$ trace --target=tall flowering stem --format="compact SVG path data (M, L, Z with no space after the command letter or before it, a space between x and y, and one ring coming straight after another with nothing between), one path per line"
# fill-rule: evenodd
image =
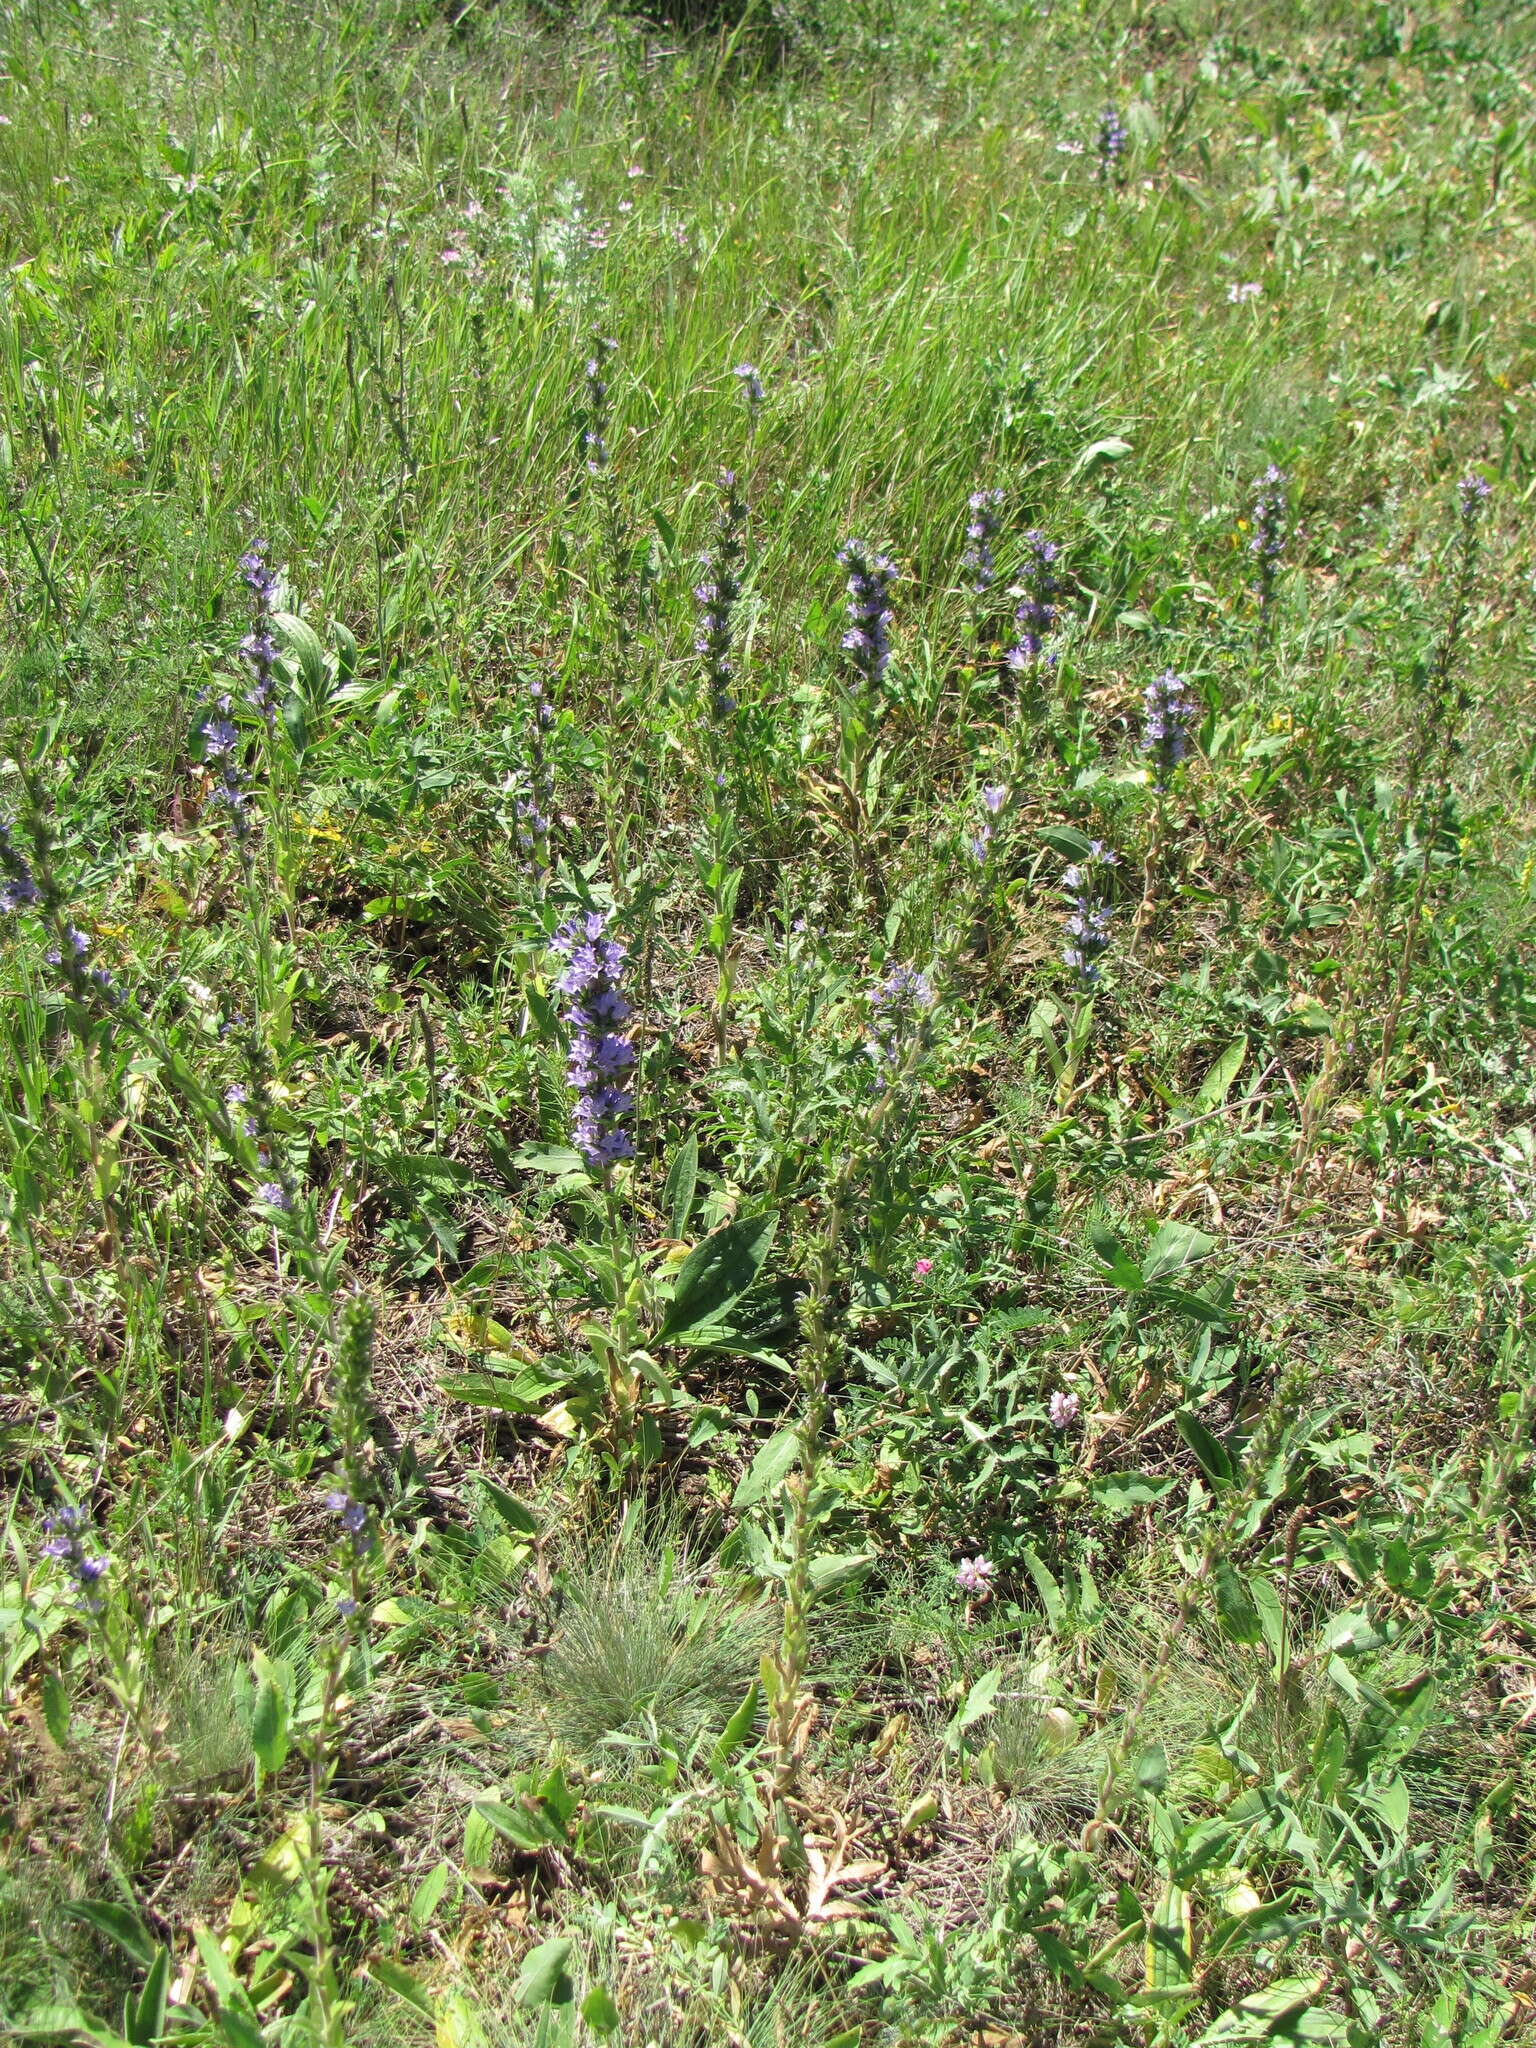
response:
M967 545L961 560L969 594L978 607L996 580L996 568L993 544L998 531L1005 494L996 488L976 490L969 497L966 530Z
M301 1965L307 1975L315 2036L322 2048L346 2048L345 2018L349 2008L328 1909L332 1874L324 1856L323 1807L341 1759L341 1737L350 1708L371 1681L372 1661L367 1619L377 1573L379 1546L364 1448L371 1425L370 1401L376 1315L370 1302L353 1295L334 1309L331 1387L340 1481L325 1494L324 1505L334 1520L333 1559L344 1588L333 1609L341 1627L327 1633L319 1654L320 1688L318 1711L302 1743L307 1769L306 1825L295 1833L310 1952Z
M849 539L838 552L837 560L847 573L847 624L841 643L852 671L853 686L844 706L845 779L851 796L853 833L857 852L863 855L865 817L864 784L873 733L881 712L883 689L890 661L891 587L898 575L895 564L859 539ZM871 883L876 886L879 878L871 871Z
M566 1074L574 1096L572 1139L594 1179L607 1186L615 1165L636 1155L628 1124L635 1102L625 1083L636 1061L633 1045L623 1028L632 1014L623 989L623 965L627 950L623 942L608 936L609 913L595 910L572 917L558 928L552 943L567 963L555 986L567 1000L566 1018L571 1034Z
M1064 870L1062 884L1071 902L1065 922L1066 942L1062 958L1076 974L1080 988L1087 992L1097 984L1100 976L1100 959L1110 945L1109 923L1113 911L1109 893L1109 874L1118 863L1118 856L1105 848L1102 842L1093 841L1087 854Z
M629 1124L636 1104L627 1083L637 1056L626 1027L633 1012L622 987L626 946L609 935L609 913L595 910L574 915L556 931L552 944L567 964L554 985L566 1000L566 1019L570 1033L567 1072L574 1098L572 1132L574 1144L601 1193L607 1241L605 1265L597 1269L612 1302L611 1326L604 1331L594 1321L587 1326L588 1339L605 1375L608 1418L617 1449L630 1444L642 1397L645 1363L638 1335L646 1293L645 1277L613 1183L614 1167L636 1155Z
M121 1121L109 1111L114 1099L103 1052L114 1044L124 1004L123 994L106 968L92 962L94 940L74 923L69 897L56 865L57 842L51 825L42 777L29 765L20 772L25 803L20 819L0 818L0 919L26 918L40 928L46 964L56 971L65 993L64 1020L80 1049L80 1061L70 1063L70 1075L80 1100L79 1112L66 1118L72 1136L89 1162L91 1189L100 1213L103 1242L109 1249L125 1311L135 1286L126 1261L125 1217L119 1197Z
M909 967L898 967L872 992L872 1053L880 1074L848 1136L840 1161L828 1171L819 1225L813 1238L799 1310L801 1342L797 1364L800 1413L797 1428L798 1468L785 1483L788 1567L779 1647L763 1666L768 1709L767 1747L774 1766L765 1786L764 1843L775 1840L774 1810L778 1802L793 1794L818 1708L805 1683L810 1661L809 1616L814 1602L810 1568L817 1521L820 1454L833 1384L845 1346L838 1305L841 1257L859 1182L890 1148L890 1123L913 1100L913 1084L929 1044L928 1021L937 1001L930 978Z
M603 555L604 591L618 636L621 656L633 637L630 617L631 583L630 538L612 466L609 442L612 426L610 364L618 343L609 337L595 337L584 365L581 443L589 482L598 506L598 537Z
M1167 844L1167 800L1170 784L1189 751L1190 733L1196 717L1196 704L1184 678L1170 667L1148 681L1144 694L1143 751L1151 757L1156 798L1151 845L1145 867L1144 888L1135 928L1138 934L1152 918Z
M1163 792L1188 754L1191 729L1196 715L1196 706L1185 679L1169 667L1147 683L1144 694L1143 751L1151 757L1156 788Z
M1056 657L1046 646L1057 625L1060 582L1056 567L1061 550L1038 529L1032 529L1024 535L1026 551L1019 578L1019 601L1015 612L1016 638L1004 657L1007 672L1024 680L1033 694L1038 692L1043 672L1054 666Z
M730 862L736 839L731 731L738 706L734 695L736 620L745 565L747 509L734 471L722 470L713 544L701 559L702 577L694 592L697 614L696 651L701 658L708 697L703 750L707 783L707 845L698 866L711 901L708 941L717 965L715 1027L717 1060L723 1065L728 1051L734 909L742 875Z
M1252 534L1247 547L1255 565L1256 579L1253 587L1259 609L1258 636L1262 644L1272 628L1276 578L1282 565L1290 535L1290 516L1286 474L1271 463L1255 483L1251 514Z
M889 591L898 574L895 564L857 539L849 539L838 552L837 560L847 571L847 626L841 644L848 655L861 693L872 700L884 682L890 659L889 629L892 618Z
M720 500L712 545L701 558L702 578L693 591L698 616L695 649L702 659L709 696L709 716L717 736L737 709L733 694L735 611L740 599L745 559L746 507L734 472L726 468L720 474Z
M546 684L536 677L527 684L528 710L525 741L526 768L520 779L509 771L502 786L514 797L514 825L517 846L537 890L542 891L550 870L554 801L554 785L548 743L555 716Z
M1117 110L1111 105L1100 116L1096 139L1097 174L1100 182L1107 185L1118 181L1122 174L1122 160L1129 145L1130 135Z
M1450 602L1433 661L1408 768L1408 807L1417 811L1420 846L1419 872L1382 1035L1379 1070L1384 1084L1422 932L1436 837L1436 821L1449 799L1449 764L1471 695L1458 675L1459 656L1475 590L1483 540L1482 520L1491 492L1486 480L1472 472L1459 481L1457 497L1458 521L1454 542ZM1436 768L1428 802L1423 801L1425 784L1432 768Z
M253 607L251 629L241 644L240 652L251 673L252 681L246 700L261 714L270 735L273 728L277 698L273 672L276 650L272 635L272 599L278 583L278 572L266 561L266 541L257 541L239 562L242 578L251 594Z
M964 548L960 564L963 587L967 597L968 629L972 661L964 667L959 719L962 728L969 720L971 687L993 638L989 628L996 602L995 587L997 577L995 547L1005 501L1004 492L996 488L974 490L968 498Z

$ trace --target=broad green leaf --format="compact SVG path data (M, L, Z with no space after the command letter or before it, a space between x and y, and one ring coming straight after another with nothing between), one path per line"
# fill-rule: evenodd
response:
M412 1973L399 1963L387 1958L373 1958L367 1965L367 1975L388 1990L397 1998L429 2019L435 2018L436 2010L433 1999L425 1987Z
M408 1909L408 1918L413 1929L420 1932L429 1924L441 1900L451 1873L451 1866L445 1861L441 1861L427 1874L415 1888Z
M539 1525L531 1510L509 1493L482 1474L477 1478L482 1491L502 1521L514 1534L536 1539L539 1532Z
M1135 1472L1108 1472L1091 1475L1089 1487L1095 1501L1114 1517L1122 1517L1137 1507L1153 1503L1172 1491L1177 1482L1175 1475L1156 1476Z
M1107 436L1085 446L1074 461L1068 473L1069 478L1088 477L1102 467L1119 462L1132 454L1132 444L1118 436Z
M289 1752L289 1714L287 1701L276 1670L261 1650L254 1650L253 1661L257 1675L257 1685L250 1726L250 1738L253 1752L263 1775L272 1776L280 1772Z
M1110 1230L1102 1224L1092 1224L1088 1231L1089 1240L1096 1254L1107 1269L1107 1276L1113 1284L1129 1292L1140 1292L1145 1285L1145 1277L1142 1270L1128 1255Z
M120 1903L109 1901L82 1900L64 1904L61 1909L66 1916L82 1920L112 1941L146 1969L153 1965L158 1948L136 1913Z
M1223 1632L1236 1642L1250 1644L1260 1642L1263 1632L1261 1617L1244 1577L1227 1557L1220 1557L1215 1564L1213 1576L1218 1619Z
M1152 1915L1146 1924L1145 1957L1145 1987L1147 1991L1165 1993L1189 1985L1193 1975L1191 1953L1192 1931L1192 1911L1188 1894L1170 1879L1164 1886Z
M1234 1476L1231 1455L1193 1411L1182 1409L1175 1414L1176 1427L1205 1472L1218 1486L1229 1484Z
M1345 2023L1316 2008L1329 1980L1324 1976L1279 1979L1264 1990L1250 1994L1214 2022L1194 2043L1194 2048L1239 2048L1239 2044L1257 2043L1274 2040L1306 2040L1327 2041L1344 2039ZM1306 2022L1323 2022L1324 2031L1300 2031Z
M855 1553L831 1552L814 1554L807 1563L807 1576L812 1591L820 1597L853 1583L864 1576L876 1560L878 1551Z
M776 1233L778 1217L772 1210L730 1222L713 1232L689 1253L678 1273L671 1302L656 1341L688 1344L718 1341L727 1311L752 1287L762 1269Z
M750 1467L739 1482L734 1492L732 1506L738 1509L752 1505L775 1489L793 1466L799 1451L800 1435L796 1427L787 1427L778 1431L760 1447Z
M1166 1279L1209 1254L1214 1247L1215 1240L1195 1227L1174 1221L1163 1224L1155 1234L1140 1261L1141 1274L1147 1283Z
M69 1693L64 1681L55 1673L49 1673L43 1678L41 1690L44 1720L50 1739L61 1749L67 1746L70 1732L71 1710Z
M514 1996L518 2004L529 2007L568 2004L574 1996L574 1986L567 1969L575 1947L570 1938L555 1938L539 1944L525 1957Z
M150 2048L165 2031L171 1961L171 1949L162 1945L157 1949L138 1999L128 2019L128 2036L135 2048Z
M697 1184L699 1148L697 1135L691 1132L674 1154L668 1168L663 1194L663 1204L673 1238L680 1240L686 1236L694 1205Z
M556 1175L582 1174L586 1169L582 1155L567 1145L530 1145L521 1146L512 1156L512 1165L525 1171Z
M713 1750L712 1759L717 1768L722 1768L735 1751L751 1737L756 1724L761 1695L760 1684L754 1679L741 1703L731 1716Z
M1208 1112L1223 1104L1247 1060L1249 1042L1245 1034L1232 1042L1216 1060L1206 1074L1194 1098L1197 1111Z
M1166 1790L1169 1774L1168 1754L1161 1743L1153 1743L1143 1750L1137 1762L1134 1775L1137 1788L1144 1793L1159 1796Z
M514 1376L480 1373L452 1375L438 1381L439 1389L443 1394L476 1406L489 1407L515 1416L539 1413L566 1387L567 1381L536 1369L528 1369Z
M1025 1546L1021 1554L1042 1601L1048 1623L1053 1632L1059 1628L1065 1613L1065 1600L1059 1583L1033 1547Z
M273 624L284 651L290 658L290 667L302 677L305 693L311 706L318 709L326 702L330 686L323 646L313 628L299 616L284 611L273 614Z
M971 1687L965 1700L952 1719L945 1733L945 1746L952 1749L958 1748L961 1734L992 1711L1003 1676L1003 1667L995 1666L984 1673Z
M581 2004L581 2016L586 2025L601 2037L617 2032L621 2018L618 2007L609 1991L601 1984L593 1984L588 1990Z
M545 1813L507 1804L493 1799L485 1798L474 1801L473 1811L525 1853L537 1853L540 1849L565 1841L564 1831Z

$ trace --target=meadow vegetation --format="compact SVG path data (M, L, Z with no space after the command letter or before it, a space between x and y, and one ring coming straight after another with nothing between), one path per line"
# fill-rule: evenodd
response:
M0 1478L0 2026L17 2039L247 2048L832 2048L1297 2042L1484 2048L1531 2038L1536 1621L1531 1559L1536 1165L1531 495L1536 488L1536 37L1525 9L1488 0L780 0L689 15L408 0L5 0L0 7Z

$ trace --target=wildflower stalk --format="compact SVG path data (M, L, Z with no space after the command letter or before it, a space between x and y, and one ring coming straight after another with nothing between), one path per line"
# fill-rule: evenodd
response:
M712 904L707 937L716 965L714 1025L717 1064L724 1066L729 1046L729 1013L733 982L732 950L734 911L743 871L730 865L738 831L732 778L735 762L731 740L738 703L733 693L735 618L740 598L745 554L746 507L733 472L724 469L713 545L701 559L702 577L694 592L698 615L695 648L702 660L708 695L704 728L707 851L699 867Z
M885 1004L886 1022L870 1045L880 1071L877 1087L863 1111L839 1167L830 1177L807 1267L807 1288L799 1309L801 1340L798 1368L797 1470L786 1482L788 1559L780 1640L776 1654L763 1659L762 1680L768 1707L768 1745L774 1759L769 1804L793 1792L817 1708L804 1686L809 1666L810 1565L812 1537L819 1515L816 1494L822 1437L830 1404L830 1389L844 1343L837 1319L837 1294L846 1218L860 1178L888 1141L888 1128L927 1049L926 1031L903 1025L933 1006L934 995L925 977L899 968L883 987L901 984Z
M1134 927L1132 944L1153 918L1168 845L1168 801L1171 785L1188 752L1190 731L1196 707L1183 678L1170 668L1153 678L1145 688L1142 748L1152 761L1155 800L1152 832L1144 876L1143 896Z
M607 1331L589 1325L589 1340L604 1372L607 1419L616 1446L626 1446L633 1433L641 1401L640 1328L645 1279L613 1183L614 1167L636 1155L629 1124L636 1103L626 1083L635 1063L634 1045L624 1029L632 1013L623 988L624 943L608 935L609 913L593 910L570 918L554 935L553 946L567 962L555 985L566 999L570 1041L566 1074L574 1096L572 1139L601 1195L604 1221L606 1279L612 1311Z
M334 1605L341 1628L330 1633L321 1654L318 1711L304 1746L306 1785L305 1825L294 1841L301 1861L301 1888L310 1953L305 1963L312 2031L319 2048L346 2048L346 2019L352 2007L341 1980L329 1909L332 1874L325 1860L322 1809L340 1761L340 1737L353 1706L372 1676L367 1617L380 1549L369 1497L373 1486L365 1461L376 1317L371 1303L354 1295L334 1313L333 1424L338 1443L338 1485L326 1495L326 1506L338 1521L333 1557L346 1589Z
M1014 750L1012 768L1015 777L1022 776L1033 740L1030 726L1041 718L1045 707L1044 680L1056 664L1056 656L1047 644L1057 625L1060 581L1055 568L1061 549L1038 529L1032 529L1024 535L1026 550L1017 587L1019 598L1015 614L1015 639L1003 657L1002 678L1016 678L1024 717L1014 717Z
M41 775L29 764L20 772L24 810L18 822L24 844L17 841L13 822L0 819L0 910L11 914L30 909L46 935L45 961L58 970L64 988L64 1021L79 1050L80 1058L71 1070L76 1106L63 1112L64 1124L89 1167L90 1185L100 1219L100 1240L114 1271L119 1302L126 1317L134 1286L126 1255L126 1219L119 1200L120 1160L117 1132L122 1128L110 1115L112 1093L104 1057L116 1038L116 1012L122 997L105 968L89 965L93 943L73 922L56 862L57 848Z
M1449 796L1449 762L1470 697L1457 675L1460 650L1475 588L1482 542L1481 517L1491 492L1485 480L1474 473L1463 478L1458 487L1458 524L1451 602L1432 664L1408 768L1407 809L1417 815L1420 843L1418 874L1382 1031L1378 1063L1380 1082L1384 1086L1422 937L1425 907L1431 879L1437 820Z
M1276 581L1290 535L1287 475L1271 463L1255 484L1252 511L1253 534L1247 546L1256 566L1256 581L1253 587L1258 604L1257 641L1261 649L1266 643L1272 630Z

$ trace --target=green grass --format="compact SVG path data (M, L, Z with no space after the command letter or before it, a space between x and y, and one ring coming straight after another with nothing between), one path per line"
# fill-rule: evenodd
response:
M593 9L151 1L116 13L39 0L0 11L0 794L8 875L42 885L0 923L0 1454L11 1539L1 1585L0 2019L31 2037L509 2044L1393 2043L1517 2041L1533 1864L1529 1665L1532 905L1533 41L1517 10L1489 5L832 3L693 37ZM628 943L636 1160L606 1181L572 1155L557 923L595 908ZM748 506L729 717L712 723L693 598L727 466ZM849 535L893 558L891 667L864 693L842 644ZM1103 978L1087 991L1062 959L1069 862L1114 849ZM245 703L243 552L277 566L275 718ZM1004 660L1036 530L1059 546L1050 663L1018 676ZM1142 744L1148 681L1172 667L1195 699L1191 756L1159 791ZM1278 466L1291 521L1269 603L1256 592L1254 494ZM203 731L227 694L253 830L242 850ZM42 1523L70 1504L108 1570L84 1609ZM967 498L1001 492L993 589L966 588ZM874 992L900 966L926 973L935 1003L896 1025ZM49 958L75 926L116 995ZM546 873L521 842L530 795L552 820ZM1104 176L1095 151L1108 106L1131 138ZM327 1495L362 1504L356 1543Z

